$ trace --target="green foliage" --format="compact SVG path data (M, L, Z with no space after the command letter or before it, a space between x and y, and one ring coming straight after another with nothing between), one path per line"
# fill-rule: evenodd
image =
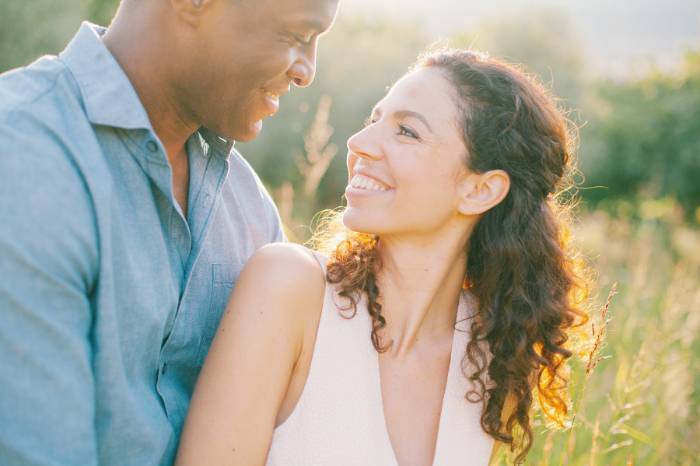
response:
M41 55L59 53L72 36L82 20L87 19L97 23L106 25L116 9L119 0L64 0L59 2L52 0L40 0L20 1L11 0L3 2L0 18L0 72L28 64Z
M102 25L108 25L118 6L120 0L89 0L86 8L87 18L94 23Z
M587 177L587 185L605 187L583 191L586 198L594 204L615 199L633 200L639 195L644 198L672 197L678 200L688 216L693 215L700 204L700 115L700 52L687 53L684 68L677 74L654 72L640 80L628 82L600 82L591 97L591 122L582 132L582 152L583 170Z
M79 22L83 13L78 0L67 0L63 2L57 2L50 0L34 0L29 2L19 1L3 1L2 12L0 16L0 71L27 64L42 54L59 52L72 33Z
M525 70L534 74L558 96L565 101L568 108L576 107L580 104L587 80L583 45L573 26L571 21L564 11L556 8L530 7L514 10L508 10L481 22L473 29L456 36L451 41L455 46L487 51L492 55L523 66Z

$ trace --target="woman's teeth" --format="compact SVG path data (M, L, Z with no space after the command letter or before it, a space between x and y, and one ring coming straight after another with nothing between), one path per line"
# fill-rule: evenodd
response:
M351 180L350 185L354 188L367 190L378 191L386 191L389 189L387 187L372 179L368 177L359 174L355 174Z

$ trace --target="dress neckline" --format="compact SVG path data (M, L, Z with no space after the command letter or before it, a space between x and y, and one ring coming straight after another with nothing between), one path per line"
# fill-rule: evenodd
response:
M438 449L445 443L440 441L441 432L444 430L445 414L448 408L448 394L450 391L450 384L454 383L455 373L455 366L460 359L456 356L458 335L463 332L458 329L459 324L467 318L466 313L466 305L465 290L460 291L453 334L448 371L442 396L437 435L435 437L435 442L431 464L435 465L435 458L439 458ZM399 465L389 431L384 405L384 401L379 360L379 353L375 351L375 366L376 381L380 420L382 424L382 429L384 440L392 456L395 465ZM461 370L457 372L461 375Z

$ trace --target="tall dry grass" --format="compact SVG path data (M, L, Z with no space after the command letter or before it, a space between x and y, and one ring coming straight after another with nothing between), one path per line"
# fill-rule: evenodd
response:
M618 294L597 319L596 326L606 321L605 336L592 358L597 361L597 367L591 368L590 358L573 363L572 386L574 400L572 426L566 431L548 430L539 417L536 443L526 463L540 466L559 465L603 466L614 465L700 465L700 314L700 232L682 223L671 202L667 202L668 207L662 215L643 216L635 219L615 218L603 212L586 213L581 217L576 236L598 274L599 289L604 290L618 283ZM502 455L496 464L509 464L506 455Z

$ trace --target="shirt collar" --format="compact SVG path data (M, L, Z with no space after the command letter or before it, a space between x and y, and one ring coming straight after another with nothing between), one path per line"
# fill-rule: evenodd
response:
M228 157L234 145L235 141L221 137L216 134L212 131L202 126L198 131L200 135L209 146L214 149L214 153L220 155L224 157Z
M88 22L83 22L77 33L60 56L73 75L80 89L83 99L88 119L94 124L130 129L152 129L148 116L137 94L123 70L104 44L101 38L106 29Z
M73 75L80 89L85 106L88 119L94 124L127 129L140 129L153 130L146 111L127 76L119 64L104 44L101 37L107 29L88 22L83 22L77 33L60 56ZM202 138L219 154L227 158L235 141L220 137L206 128L200 128L199 132Z

